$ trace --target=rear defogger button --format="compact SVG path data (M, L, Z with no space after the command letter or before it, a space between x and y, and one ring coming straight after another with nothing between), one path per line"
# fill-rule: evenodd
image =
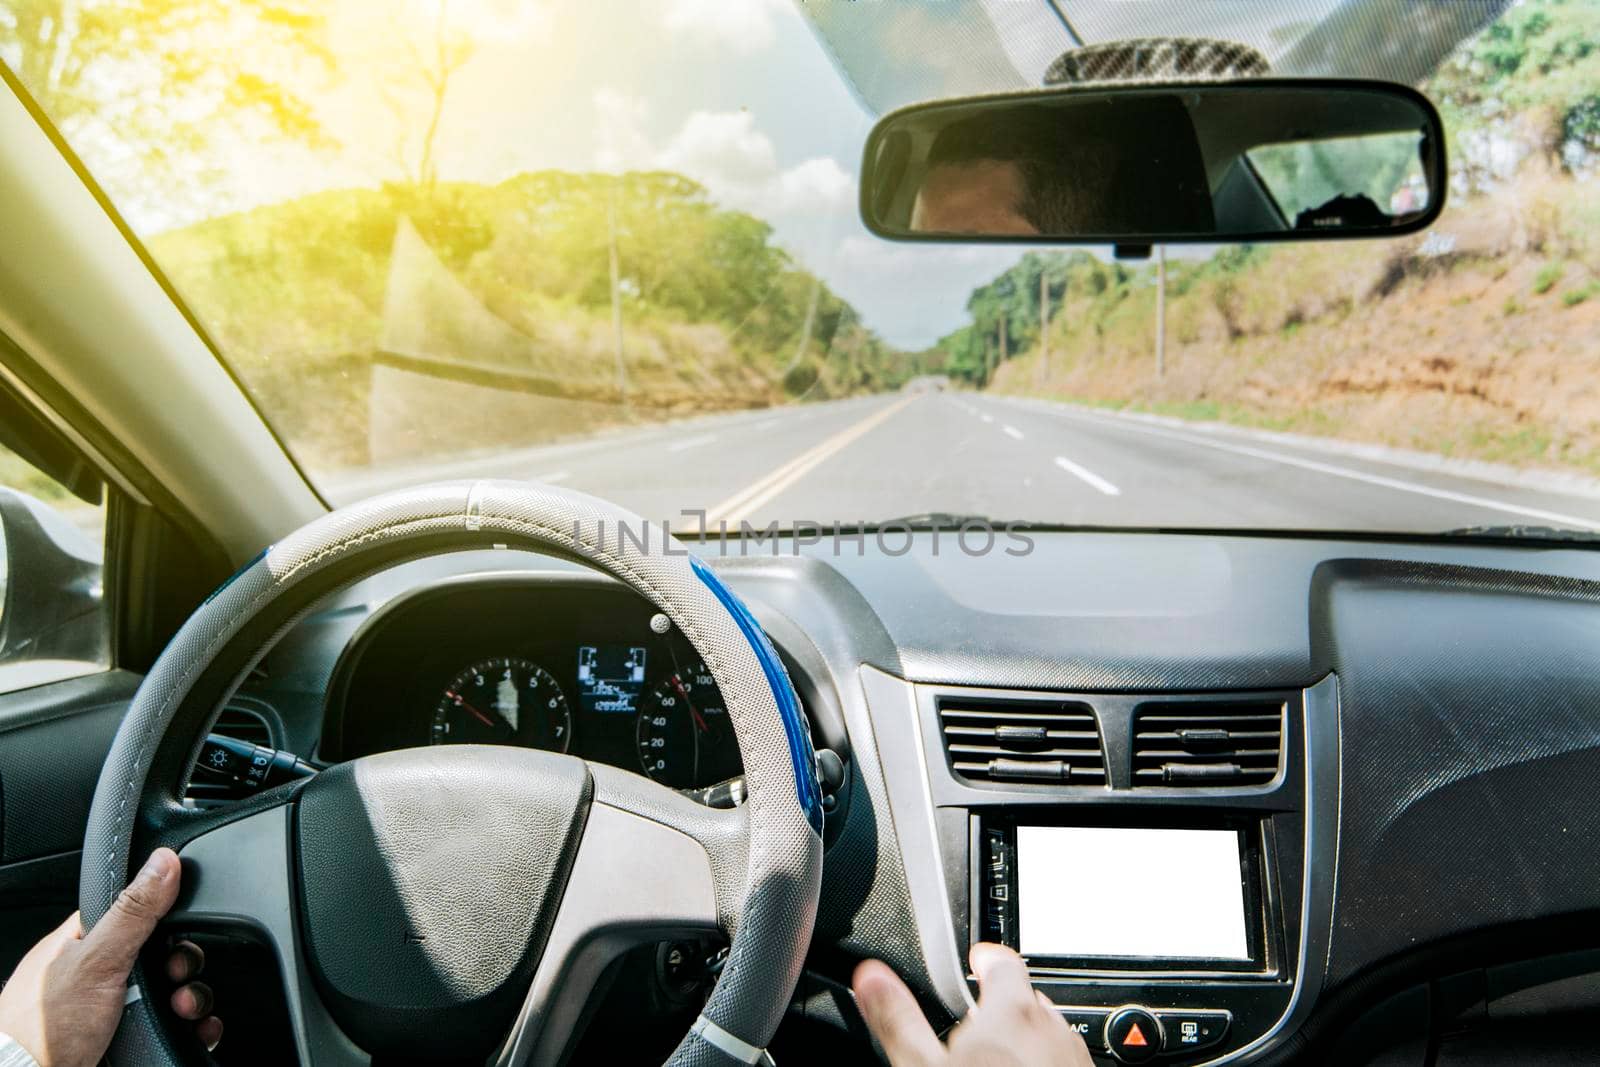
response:
M1169 1053L1190 1053L1213 1046L1222 1041L1231 1023L1231 1014L1224 1010L1163 1011L1156 1013L1163 1027L1165 1041L1164 1050Z

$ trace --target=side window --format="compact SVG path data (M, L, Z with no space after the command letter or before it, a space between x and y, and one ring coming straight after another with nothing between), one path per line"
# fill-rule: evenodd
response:
M104 555L107 489L98 477L48 427L19 406L15 399L0 392L0 694L104 670L109 666L109 624L104 577Z

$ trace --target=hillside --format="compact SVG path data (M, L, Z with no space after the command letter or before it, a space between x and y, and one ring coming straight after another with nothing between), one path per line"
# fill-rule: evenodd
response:
M374 363L389 352L448 368L463 364L527 384L531 394L583 400L581 421L550 416L548 403L531 418L518 407L476 410L457 447L535 443L575 428L721 409L760 406L897 386L908 363L863 326L855 310L771 242L771 229L758 218L714 206L700 185L671 173L606 174L526 173L493 187L460 183L330 191L204 222L151 238L152 251L302 460L317 470L367 463L375 450L369 401ZM623 352L619 371L612 311L611 253L615 246Z
M1166 373L1157 377L1154 352L1155 270L1151 265L1106 263L1084 253L1031 255L971 295L972 325L943 340L934 359L951 373L992 390L1354 439L1493 461L1600 472L1600 47L1600 4L1550 1L1516 6L1441 70L1427 88L1440 103L1451 138L1451 204L1429 233L1405 240L1225 248L1207 261L1168 260ZM1043 272L1052 305L1045 365L1039 343L1039 278ZM1007 360L999 360L1000 322L1005 321Z

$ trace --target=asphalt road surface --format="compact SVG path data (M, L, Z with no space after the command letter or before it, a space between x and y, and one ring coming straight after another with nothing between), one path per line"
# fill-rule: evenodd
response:
M795 524L869 521L925 512L948 512L1061 524L1433 532L1468 526L1522 524L1600 528L1600 498L1575 492L1489 481L1274 441L1140 421L1056 404L959 392L927 392L884 395L700 418L493 455L358 472L322 483L335 504L421 481L473 476L528 478L575 487L682 528L684 509L704 509L712 523Z

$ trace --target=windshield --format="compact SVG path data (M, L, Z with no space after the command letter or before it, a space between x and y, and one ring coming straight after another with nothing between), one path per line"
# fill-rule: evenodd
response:
M333 504L420 482L467 476L530 478L583 489L680 528L867 523L927 514L1072 525L1441 532L1477 526L1600 527L1600 186L1600 2L1410 4L1392 0L1172 3L782 0L517 3L507 0L346 0L327 4L0 0L0 56L86 164L314 484ZM1181 33L1248 45L1276 74L1386 76L1417 84L1443 111L1449 136L1451 204L1430 231L1400 240L1156 249L1148 260L1117 260L1110 250L892 244L867 234L857 215L860 147L881 110L927 96L1037 86L1072 48ZM1419 177L1405 168L1334 167L1290 144L1252 158L1250 171L1287 217L1337 195L1405 206Z

